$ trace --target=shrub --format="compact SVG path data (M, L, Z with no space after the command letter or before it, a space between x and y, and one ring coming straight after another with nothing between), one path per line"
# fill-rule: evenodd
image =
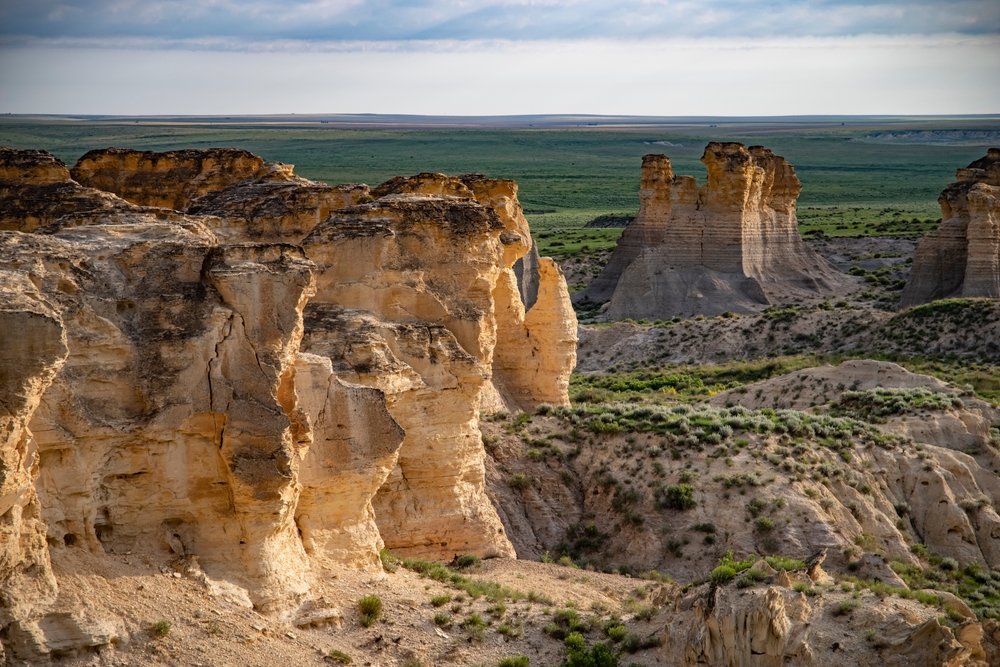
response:
M682 510L689 510L695 508L697 504L693 497L694 487L687 484L681 484L676 486L670 486L666 488L663 496L662 505L669 509Z
M375 623L382 615L383 607L381 599L376 595L370 595L359 599L358 606L361 617L360 622L363 627L369 627Z
M756 530L763 533L771 531L775 525L773 520L767 517L759 517L754 522Z
M628 632L624 625L617 624L611 625L605 628L605 633L612 642L618 642L622 640L627 636Z
M737 571L732 565L720 565L714 569L709 576L709 581L713 584L719 586L726 584L736 577Z
M698 523L693 526L693 530L706 533L716 533L716 528L713 523Z
M509 485L513 488L519 490L524 490L530 487L532 484L531 478L521 473L516 473L509 479Z
M507 656L503 658L498 662L497 667L529 667L529 657L524 655L519 654L517 655Z
M442 612L439 612L435 614L433 621L437 625L443 627L450 625L450 618L447 614Z
M380 559L384 570L388 572L393 573L398 570L398 560L393 556L388 548L382 548L379 553Z
M837 615L845 615L850 613L860 605L860 601L852 598L846 598L839 602L836 612Z
M959 569L959 565L957 561L953 558L948 557L943 559L939 565L940 570L953 571Z
M352 663L352 659L349 655L342 651L337 649L332 649L327 653L328 657L341 664L348 665Z
M163 638L169 636L173 625L168 620L161 620L151 625L150 631L153 636L157 638Z
M431 604L435 607L441 607L451 601L451 596L448 594L440 594L442 595L437 595L431 598Z
M571 651L569 657L562 667L618 667L620 658L607 644L598 642L592 646L589 650Z
M454 563L455 566L460 569L465 568L477 567L481 566L481 561L479 557L473 554L465 554L455 558Z
M568 635L564 641L564 645L571 651L580 651L585 649L586 643L583 635L577 632L573 632Z
M485 623L480 614L479 613L473 612L462 622L461 626L469 635L471 639L482 640L485 632Z

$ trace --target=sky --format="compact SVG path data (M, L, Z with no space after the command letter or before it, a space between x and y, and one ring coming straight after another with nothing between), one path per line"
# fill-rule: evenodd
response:
M394 113L446 115L569 114L657 115L960 114L1000 113L1000 0L651 0L485 0L0 0L0 113L103 114L125 115L182 114Z

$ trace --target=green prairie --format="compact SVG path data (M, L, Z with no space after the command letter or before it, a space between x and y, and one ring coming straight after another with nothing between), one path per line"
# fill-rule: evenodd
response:
M758 119L754 121L650 125L641 127L533 128L350 129L322 124L211 123L205 119L192 123L86 119L78 120L0 116L0 146L48 149L70 165L88 149L116 146L153 150L233 146L247 149L267 159L295 164L297 174L331 183L362 182L374 185L396 175L432 170L452 174L475 172L517 180L528 219L536 230L576 230L601 213L634 214L637 209L641 156L648 153L667 153L676 173L695 175L702 183L706 172L699 159L708 140L730 140L769 147L792 162L803 184L798 210L803 234L817 229L832 235L924 233L935 225L940 213L935 200L942 189L954 179L955 170L984 155L1000 127L1000 117L925 119L850 119L842 126L835 120ZM884 141L871 138L887 130L986 129L988 139L951 142ZM592 247L612 245L614 233L595 234Z

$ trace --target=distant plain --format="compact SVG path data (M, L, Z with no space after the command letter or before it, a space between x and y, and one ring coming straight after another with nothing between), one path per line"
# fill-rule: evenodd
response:
M703 119L638 119L594 117L529 117L501 119L451 119L380 117L307 116L256 118L81 118L11 115L0 117L0 146L48 149L71 166L87 150L115 146L157 151L224 146L242 147L270 160L294 164L299 175L329 183L364 182L373 186L396 175L433 171L455 174L474 172L517 180L520 199L534 230L552 232L539 242L541 252L566 257L585 245L592 251L613 246L617 230L581 230L587 221L604 214L634 215L638 208L639 167L644 153L662 153L670 156L675 174L691 174L704 183L705 169L699 160L707 141L722 140L769 147L792 163L804 187L798 205L801 232L832 235L922 234L935 227L940 214L936 201L941 189L954 180L955 170L984 155L987 147L1000 145L1000 116L964 117L891 117Z

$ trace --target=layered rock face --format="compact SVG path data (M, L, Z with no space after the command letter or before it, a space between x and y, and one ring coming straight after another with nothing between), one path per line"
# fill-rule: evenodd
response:
M0 231L0 494L3 542L0 551L0 621L18 658L41 659L52 649L47 639L57 587L49 563L74 559L73 554L135 553L182 560L209 580L237 586L259 610L291 613L306 600L315 577L333 566L380 567L378 552L385 544L404 553L442 558L461 553L515 555L484 489L483 448L477 419L484 399L531 407L543 401L563 404L575 356L575 324L564 280L551 260L540 259L537 305L525 314L512 265L533 246L512 182L475 177L425 179L419 187L366 204L343 207L369 195L366 185L330 187L293 176L290 167L273 164L195 201L187 214L161 207L143 207L74 182L62 164L44 152L9 151L2 156L0 175L16 189L56 184L77 199L74 207L37 198L22 206L17 231ZM213 155L186 156L202 169L185 181L181 167L169 171L174 205L211 181ZM138 200L157 202L141 190L160 180L126 180ZM448 184L450 194L425 195L418 189ZM504 396L493 386L493 376L504 376Z
M694 178L673 176L666 156L647 156L644 160L640 215L626 230L606 268L594 285L577 298L599 301L611 298L609 313L612 318L666 318L699 314L716 315L726 311L754 313L778 299L798 295L819 295L851 281L803 243L796 227L795 204L801 186L790 164L764 147L745 148L741 143L709 143L702 158L708 170L708 183L698 190Z
M0 147L0 230L29 232L53 222L64 215L120 205L125 203L115 197L81 185L71 179L69 170L60 160L46 151L30 150L17 150Z
M900 306L904 308L939 299L955 297L975 297L1000 298L1000 148L988 150L987 156L957 171L957 180L944 190L938 200L942 211L942 223L936 231L928 233L918 244L909 278L901 296Z
M484 492L483 452L477 418L482 390L490 380L490 363L496 337L491 295L502 265L501 223L495 212L469 198L411 195L389 195L370 204L343 209L324 221L303 242L304 251L317 265L317 294L307 308L303 351L329 358L335 370L351 381L381 389L387 396L389 410L406 432L397 467L375 499L375 513L381 535L390 549L405 555L436 556L463 553L514 555L501 525Z
M195 198L252 176L264 163L263 159L245 150L228 148L201 150L182 150L160 153L117 148L90 151L80 158L71 170L72 176L79 184L115 194L133 204L183 210Z
M229 243L269 241L276 242L298 243L321 221L327 218L334 210L359 203L362 199L370 199L368 187L360 184L330 186L294 175L292 166L278 163L268 163L261 167L249 178L207 194L193 201L187 209L189 214L215 216L219 222L212 228L219 238Z

